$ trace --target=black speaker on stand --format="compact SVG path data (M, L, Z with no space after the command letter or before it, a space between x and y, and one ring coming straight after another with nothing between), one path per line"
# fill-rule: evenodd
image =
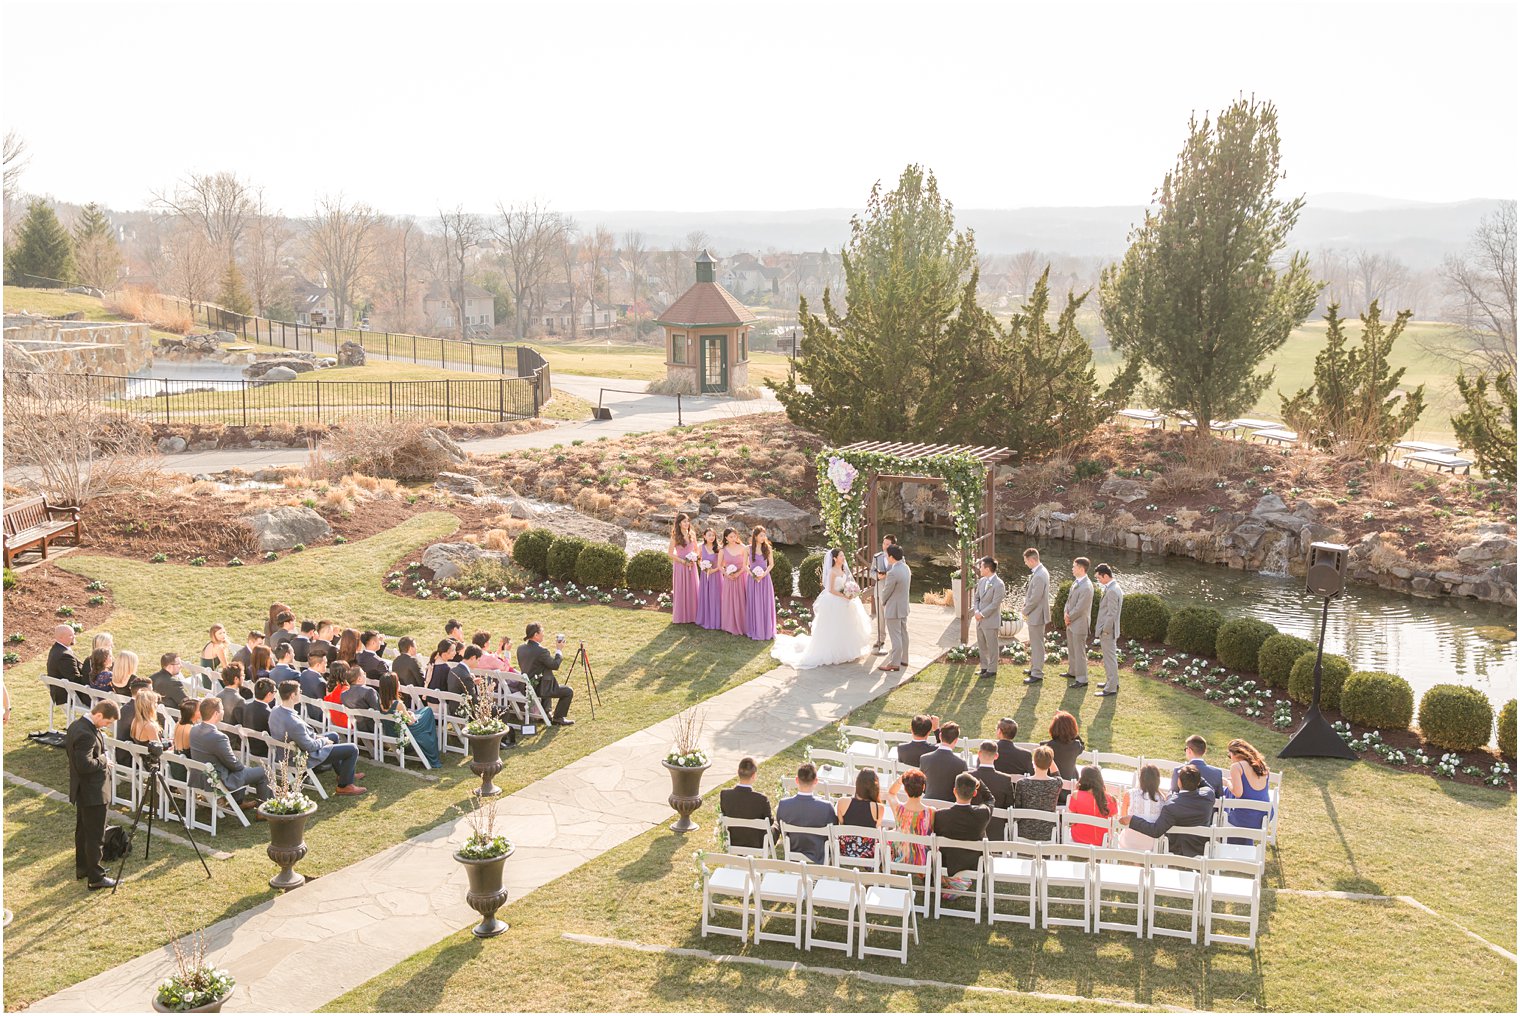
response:
M1306 580L1306 591L1323 599L1321 626L1315 663L1312 702L1303 724L1280 753L1278 758L1301 757L1344 758L1354 760L1358 758L1325 718L1320 709L1323 652L1330 602L1344 593L1349 556L1349 546L1327 543L1313 543L1310 548Z

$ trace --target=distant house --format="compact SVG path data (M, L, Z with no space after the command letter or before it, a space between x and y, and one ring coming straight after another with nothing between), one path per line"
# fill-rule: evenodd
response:
M320 327L334 327L338 324L337 305L333 293L327 286L298 277L292 285L296 324ZM349 321L353 315L345 314L344 321Z
M429 287L423 298L424 316L431 330L437 333L457 333L459 326L458 315L459 311L456 293L442 282L435 280ZM494 309L496 299L490 292L473 283L464 282L464 323L468 336L486 337L493 333L496 325Z
M742 253L726 260L720 276L722 285L731 292L738 294L747 294L778 291L775 286L781 271L766 266L752 254Z
M590 333L611 328L618 319L618 307L603 304L588 297L578 297L573 300L568 298L547 301L540 315L540 322L544 331L549 334L566 334L572 332L572 320L577 333Z

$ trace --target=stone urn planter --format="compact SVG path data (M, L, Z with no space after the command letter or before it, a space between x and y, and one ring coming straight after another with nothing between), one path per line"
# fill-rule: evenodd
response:
M709 768L710 763L694 766L675 765L668 761L662 761L671 778L672 791L667 801L679 818L670 828L679 834L695 830L700 827L690 817L702 804L700 784L703 773Z
M469 767L481 780L481 786L472 792L483 798L496 796L502 792L492 782L494 777L503 767L501 756L501 743L506 733L506 729L495 733L485 734L466 734L470 745L471 759Z
M316 811L315 805L305 811L291 814L268 812L262 804L258 812L267 820L270 830L270 844L267 849L268 857L281 867L281 872L268 881L271 887L280 890L290 890L303 885L306 879L292 868L307 855L307 847L304 841L304 831L307 821Z
M223 1006L231 996L233 990L230 990L209 1002L197 1007L187 1008L172 1008L165 1005L161 1002L156 991L152 1000L153 1009L158 1012L187 1012L191 1013L214 1012L221 1012Z
M471 858L458 851L453 857L465 867L469 883L466 899L469 906L482 916L481 923L471 931L478 938L494 937L508 930L508 924L495 917L496 913L507 901L508 893L503 885L505 864L516 848L509 846L506 852L490 858Z

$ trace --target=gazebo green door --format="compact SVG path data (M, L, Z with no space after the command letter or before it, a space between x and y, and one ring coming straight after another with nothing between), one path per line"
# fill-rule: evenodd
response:
M727 335L703 335L701 339L702 359L702 392L725 392L728 388Z

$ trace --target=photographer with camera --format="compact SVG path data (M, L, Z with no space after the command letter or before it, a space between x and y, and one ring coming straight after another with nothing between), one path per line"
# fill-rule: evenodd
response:
M96 703L87 715L79 717L68 727L64 740L69 766L69 800L76 806L75 849L75 879L88 879L88 889L95 890L114 887L115 881L107 876L101 862L109 793L107 782L108 772L112 763L106 754L101 731L119 719L119 709L114 702L102 700Z
M575 724L567 716L574 694L573 689L558 682L554 673L561 664L565 635L556 634L556 649L552 652L543 644L544 634L541 623L533 622L526 626L525 640L517 650L518 668L534 685L537 695L547 708L548 699L556 700L552 724L566 726Z

